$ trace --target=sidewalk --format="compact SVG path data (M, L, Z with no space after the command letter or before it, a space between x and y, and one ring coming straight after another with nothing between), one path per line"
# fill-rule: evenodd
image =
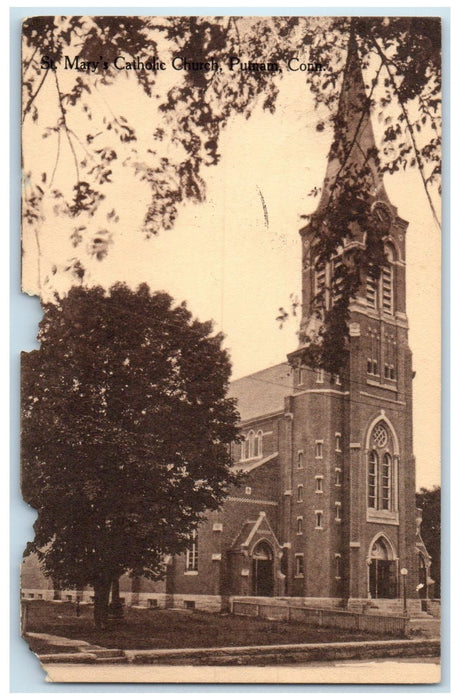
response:
M103 659L107 663L115 663L126 662L126 658L122 650L114 649L108 649L104 647L92 644L83 640L76 640L60 636L44 633L39 633L29 632L27 636L43 641L50 645L63 648L68 647L69 651L43 654L37 653L37 656L42 663L93 663Z

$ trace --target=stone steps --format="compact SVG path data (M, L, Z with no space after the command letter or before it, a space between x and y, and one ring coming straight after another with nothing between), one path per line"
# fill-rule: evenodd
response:
M94 661L97 663L107 662L114 663L120 663L126 661L126 657L123 650L117 649L113 649L94 646L95 647L85 647L85 651L94 655Z
M398 599L374 599L370 600L362 599L360 600L350 600L348 608L350 611L368 614L395 616L400 616L404 614L404 605L402 600ZM407 613L409 617L430 617L428 613L422 611L421 600L407 600Z
M420 636L428 638L440 638L441 632L441 620L432 617L427 619L415 618L411 618L408 622L408 629L410 636Z

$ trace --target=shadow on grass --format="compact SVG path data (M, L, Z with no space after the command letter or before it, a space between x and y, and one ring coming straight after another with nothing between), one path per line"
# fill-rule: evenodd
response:
M160 649L240 646L375 640L389 638L381 635L328 628L315 627L304 623L255 619L199 611L126 608L124 620L111 620L106 630L96 630L93 621L93 606L84 604L80 608L80 617L76 616L75 604L43 601L29 602L27 632L38 632L85 641L91 644L107 648L126 649ZM40 653L51 653L61 651L55 646L45 649L47 642L40 642ZM36 639L26 638L34 652Z

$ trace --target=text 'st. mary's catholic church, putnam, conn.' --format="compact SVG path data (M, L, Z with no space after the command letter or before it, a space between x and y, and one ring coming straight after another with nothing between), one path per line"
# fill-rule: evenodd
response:
M349 145L347 160L359 170L365 162L369 173L374 214L388 219L385 247L387 263L378 282L364 274L361 288L350 304L348 359L337 376L301 365L302 346L289 355L288 361L232 382L230 394L237 399L241 420L242 444L234 445L235 468L246 472L243 485L233 490L220 511L213 512L199 528L185 554L168 559L166 578L160 582L122 577L119 591L127 604L192 607L214 610L225 609L231 596L290 596L308 598L313 604L353 606L355 601L398 599L402 594L401 569L407 569L406 588L409 599L427 595L430 559L419 534L421 516L415 505L415 465L412 429L412 365L406 313L405 223L389 200L372 154L376 150L361 70L354 45L350 46L337 118ZM302 243L302 330L310 332L315 326L314 300L322 290L326 307L334 302L331 283L334 261L318 266L310 252L314 232L309 224L300 231ZM22 586L25 597L54 597L52 583L40 574L32 557L23 566ZM317 214L327 207L330 188L341 167L343 152L337 140L329 156L325 182ZM344 248L362 245L366 231L357 231L352 241L344 241ZM61 592L63 599L75 599L76 591ZM90 600L92 591L81 592L81 598Z

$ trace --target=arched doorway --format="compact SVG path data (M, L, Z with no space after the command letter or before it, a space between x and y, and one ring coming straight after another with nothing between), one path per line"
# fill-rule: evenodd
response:
M397 598L397 567L389 544L384 537L380 537L371 545L370 558L368 562L369 566L369 594L371 598Z
M252 581L253 595L260 596L273 596L274 592L273 550L267 542L263 541L257 544L254 549L252 555Z

